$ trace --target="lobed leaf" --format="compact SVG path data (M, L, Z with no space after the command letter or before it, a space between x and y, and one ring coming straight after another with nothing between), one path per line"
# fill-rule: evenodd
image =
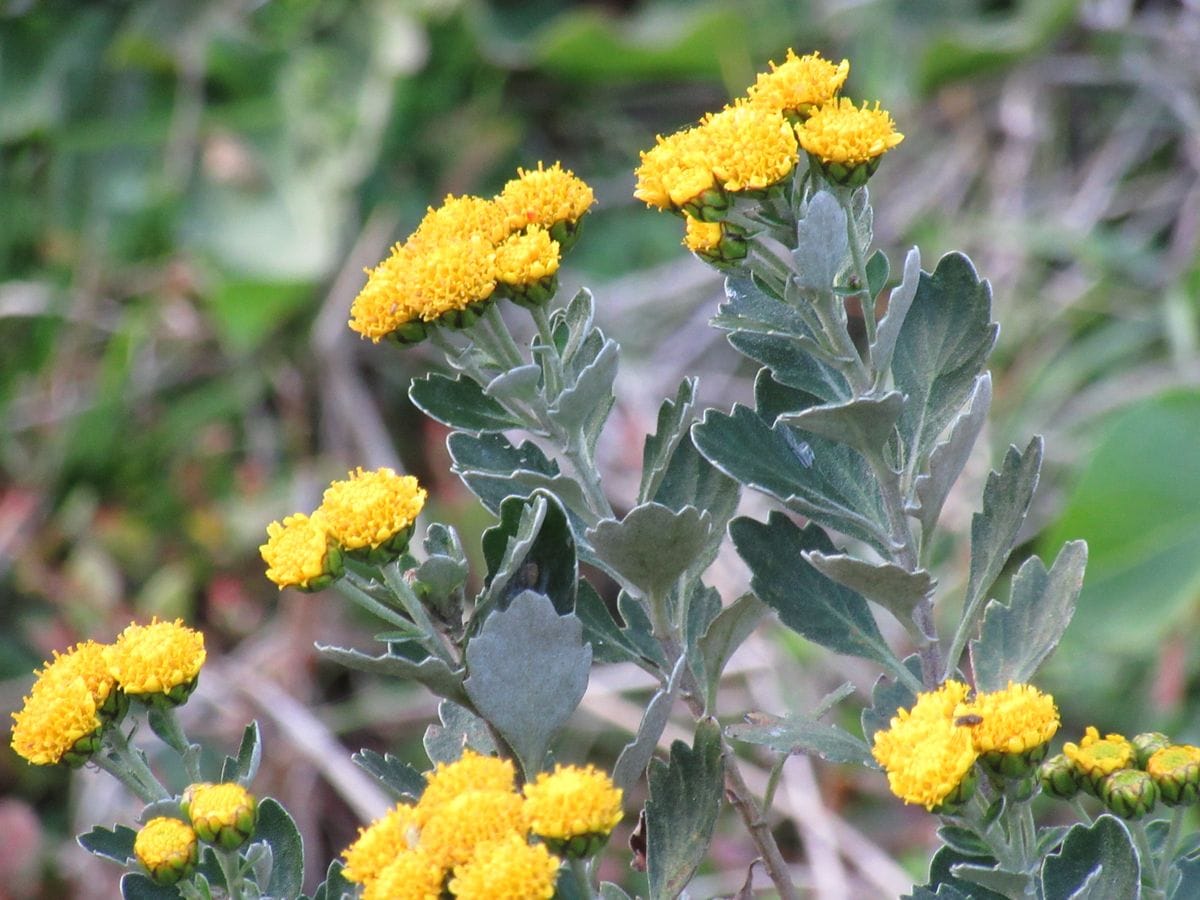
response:
M879 373L884 374L888 372L901 328L915 297L921 275L919 250L914 246L906 255L901 283L890 293L887 311L878 324L874 343L870 345L872 363Z
M871 563L843 554L829 555L816 550L804 553L805 560L827 577L886 609L910 630L915 630L912 613L917 604L933 593L937 584L928 571L921 569L915 572L910 572L893 563Z
M1010 602L1006 605L992 599L985 608L979 638L970 643L972 666L978 689L988 691L1002 690L1009 682L1030 682L1040 666L1057 646L1069 624L1082 587L1087 560L1087 546L1082 540L1065 544L1048 573L1040 558L1033 556L1024 562L1012 580Z
M599 662L632 662L642 667L662 672L668 665L660 644L653 638L650 623L637 598L622 592L620 608L624 615L624 624L617 621L595 589L584 579L578 585L575 613L583 623L585 639L593 646L594 659Z
M492 611L466 649L466 661L470 674L463 685L475 708L505 738L519 759L527 778L540 771L552 737L562 728L582 698L587 685L592 657L591 647L582 641L583 625L575 615L560 616L548 597L526 590L514 598L507 609Z
M1059 851L1046 857L1041 866L1041 889L1044 900L1064 900L1077 897L1089 900L1137 900L1141 895L1141 865L1127 826L1111 814L1103 814L1088 826L1080 824L1071 827Z
M226 757L222 766L220 782L236 782L247 788L255 777L261 762L262 752L261 732L256 720L245 727L237 757Z
M659 409L655 434L647 436L643 450L642 473L637 496L638 503L643 503L653 498L659 487L668 464L681 440L685 439L692 420L697 382L696 378L686 378L681 382L674 399L665 399Z
M634 585L648 596L663 597L707 545L713 529L711 516L689 505L677 512L659 503L643 503L631 510L622 520L606 519L587 532L587 539L595 551L627 584Z
M841 272L851 263L846 214L835 196L828 191L822 190L815 193L809 201L803 217L797 224L797 247L793 252L794 270L798 273L795 277L801 288L818 292L832 292Z
M438 706L439 724L432 724L427 727L423 740L423 746L430 761L435 764L441 762L454 762L461 757L464 749L469 748L484 755L495 755L498 750L485 721L469 709L444 699Z
M645 710L634 739L623 747L612 770L612 779L615 786L627 792L632 789L648 766L668 721L671 710L677 697L685 664L682 658L677 663L666 686L655 693Z
M508 498L501 504L498 523L483 534L482 547L488 570L485 587L475 615L482 617L492 608L506 609L512 598L526 589L548 596L561 614L570 613L575 605L578 570L574 539L565 513L557 498L549 493L539 491L527 500Z
M452 428L475 433L495 432L522 427L522 422L511 414L496 400L486 395L483 389L473 380L462 374L452 378L436 373L432 373L422 378L413 379L409 389L409 396L413 403L430 417Z
M418 662L391 652L378 656L369 656L356 650L318 643L314 646L322 657L350 668L370 673L418 681L439 696L462 703L469 702L463 687L461 670L455 673L442 659L430 657Z
M256 839L265 841L270 848L272 862L270 880L264 887L264 892L270 897L285 898L298 896L302 890L304 869L303 840L294 821L286 809L273 798L268 797L260 800L254 834Z
M699 722L691 749L681 741L672 742L668 762L653 760L649 772L649 797L646 803L647 866L650 900L674 900L683 890L707 853L723 797L724 785L720 726L710 717Z
M724 668L733 654L751 634L769 610L768 606L752 593L746 593L719 612L696 644L703 674L697 676L705 690L706 708L713 708Z
M111 830L96 825L89 832L79 835L76 839L80 846L94 855L114 861L123 866L129 864L134 858L134 844L137 832L123 825L117 825Z
M777 420L822 437L848 445L869 459L882 457L884 447L891 438L904 406L904 401L900 394L893 391L878 397L862 397L840 403L809 407L800 411L780 415Z
M726 734L734 740L766 746L778 752L786 754L804 753L817 756L832 762L874 766L869 748L861 739L834 725L820 722L799 713L781 717L762 713L748 713L745 722L726 727Z
M364 748L352 755L351 761L370 775L398 800L405 799L417 800L423 792L426 783L424 775L414 767L390 753L381 754L373 750Z

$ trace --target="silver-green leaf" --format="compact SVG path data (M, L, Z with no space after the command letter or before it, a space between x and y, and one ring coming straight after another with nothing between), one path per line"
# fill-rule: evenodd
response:
M455 672L442 660L430 657L419 662L390 653L372 657L355 650L316 643L316 649L322 657L350 668L370 673L418 681L439 696L462 703L469 702L463 688L461 671Z
M912 612L918 603L933 593L936 583L928 571L921 569L915 572L910 572L892 563L871 563L843 554L828 555L819 551L808 551L803 557L824 575L886 609L915 634Z
M977 686L980 690L991 691L1003 689L1010 681L1022 683L1031 681L1037 670L1059 643L1070 621L1082 586L1087 560L1087 544L1081 540L1065 544L1048 572L1040 559L1034 555L1024 562L1012 580L1010 601L1007 605L991 599L985 609L979 638L970 644L971 659Z
M1077 824L1070 829L1059 851L1046 857L1041 868L1041 895L1047 900L1066 900L1071 897L1080 900L1137 900L1141 895L1141 865L1127 826L1117 818L1105 813L1088 826Z
M522 422L511 414L496 400L486 395L481 387L473 380L463 375L452 378L436 373L432 373L422 378L414 379L409 389L409 397L415 405L432 418L452 428L475 433L501 431L522 426Z
M588 531L587 538L597 554L623 579L649 596L662 597L706 545L712 532L712 520L708 514L688 505L678 512L652 501L635 507L622 520L606 519Z
M766 746L778 752L786 754L804 753L818 756L829 761L869 766L873 765L869 748L861 739L834 725L821 722L801 714L793 714L782 717L761 713L748 713L745 722L728 726L725 733L734 740Z
M467 644L466 659L469 674L464 686L475 708L498 730L516 754L527 777L531 777L541 769L551 738L563 727L582 698L587 685L592 657L591 647L582 640L583 625L575 615L560 616L548 598L528 590L516 596L507 609L491 612L478 635Z
M878 397L863 397L837 404L817 406L779 416L778 420L817 435L849 445L869 459L881 456L884 447L891 437L904 406L904 401L900 394L893 391Z

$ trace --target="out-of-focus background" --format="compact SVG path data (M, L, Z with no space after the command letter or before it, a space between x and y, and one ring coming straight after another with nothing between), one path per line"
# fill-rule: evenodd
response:
M351 749L392 750L421 767L420 735L437 714L428 694L319 663L314 640L368 647L372 626L333 594L278 593L256 554L269 520L316 506L323 486L355 465L402 467L432 490L424 520L452 523L472 548L489 519L449 471L443 432L406 401L408 379L439 363L433 353L361 343L344 325L363 272L448 192L494 194L519 166L560 160L593 186L599 202L563 271L564 297L585 283L597 293L600 323L623 344L620 398L600 451L608 487L620 507L635 490L641 443L660 401L688 373L700 374L705 403L723 407L748 396L753 373L706 323L721 295L720 279L681 249L679 220L647 210L631 196L639 149L735 96L788 47L852 60L848 96L882 100L907 136L872 182L878 241L896 270L915 243L928 269L947 250L964 248L992 283L1002 336L992 362L997 392L990 429L943 521L963 538L988 468L1008 444L1046 434L1048 457L1025 551L1053 555L1066 538L1088 538L1092 557L1078 617L1041 683L1057 695L1070 737L1088 723L1128 733L1151 727L1200 741L1200 11L1196 0L742 0L730 2L501 0L112 0L102 3L0 1L0 711L17 709L41 660L85 636L109 641L129 620L181 616L205 631L211 657L184 723L220 752L232 752L247 720L262 721L268 754L258 785L294 812L309 842L309 884L354 834L373 801L347 761ZM798 759L788 763L778 801L787 851L815 896L889 896L923 875L933 818L893 801L879 775ZM138 810L105 776L28 766L0 747L0 897L113 897L119 872L79 851L71 837L94 824L133 823ZM738 657L724 709L804 710L843 679L869 690L872 672L768 628ZM647 685L621 670L599 670L560 757L610 762L636 723ZM737 827L722 828L696 895L736 891L751 853ZM953 613L968 547L962 541L939 554L943 604ZM721 559L712 576L729 601L745 586L736 559ZM616 838L605 875L638 887L622 849L629 825ZM772 762L749 754L752 780Z

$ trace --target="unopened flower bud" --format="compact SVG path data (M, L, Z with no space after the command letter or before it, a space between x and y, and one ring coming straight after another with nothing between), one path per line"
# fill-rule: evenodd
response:
M1130 741L1134 751L1136 766L1144 770L1149 759L1158 751L1173 744L1168 736L1160 732L1143 732L1134 736Z
M1038 768L1038 776L1043 790L1046 794L1062 799L1070 800L1078 794L1080 787L1076 769L1070 760L1063 754L1058 754L1045 760Z
M257 801L241 784L231 783L193 785L186 792L180 807L185 809L195 831L201 840L232 850L242 845L253 833L257 816Z
M1200 748L1190 745L1171 745L1158 750L1148 759L1145 769L1158 788L1161 799L1168 806L1194 805L1200 797Z
M1121 769L1102 779L1098 794L1110 811L1125 819L1134 819L1148 814L1154 807L1159 795L1158 789L1149 774L1137 769Z
M192 872L198 860L198 845L196 832L185 823L175 818L159 817L151 820L137 834L134 844L134 854L156 883L166 886L173 885Z

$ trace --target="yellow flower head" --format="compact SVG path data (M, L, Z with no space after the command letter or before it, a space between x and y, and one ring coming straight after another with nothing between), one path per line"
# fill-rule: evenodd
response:
M35 765L50 765L62 762L78 766L99 747L99 734L103 724L97 712L96 698L83 677L78 675L70 680L38 681L30 695L25 698L22 710L12 714L14 721L11 745L20 756Z
M451 763L438 763L433 771L426 775L427 783L417 807L426 815L467 791L485 790L496 791L514 791L515 765L509 760L480 754L468 748L459 759Z
M194 829L201 840L219 845L228 850L235 849L247 840L253 833L257 817L257 799L240 784L229 782L217 784L199 784L191 786L185 793L182 805Z
M329 535L347 550L374 549L390 543L400 535L407 544L407 536L417 516L423 508L427 495L413 476L401 475L386 467L367 472L360 467L349 473L349 480L335 481L325 490L318 514Z
M542 844L529 845L522 837L514 834L481 847L470 861L456 868L449 886L450 893L462 900L550 900L554 895L555 885L561 862Z
M502 839L510 835L517 835L523 840L529 830L522 797L512 791L490 790L470 790L462 793L431 811L421 830L418 847L428 858L448 869L466 862L483 843Z
M885 110L880 109L878 101L873 108L864 103L860 109L849 98L837 98L820 107L796 130L800 145L804 150L828 164L832 163L851 168L874 161L901 142L904 136L896 131L891 115Z
M1200 797L1200 748L1190 745L1169 745L1156 751L1147 761L1145 769L1158 788L1161 799L1168 805L1173 806L1195 804Z
M1108 734L1102 739L1094 726L1088 726L1084 736L1078 744L1071 742L1064 744L1063 753L1071 761L1077 772L1094 785L1111 773L1131 766L1135 756L1133 745L1121 734Z
M965 717L975 724L966 724L977 751L981 754L995 752L1006 754L1021 754L1048 743L1058 730L1060 723L1058 712L1052 697L1027 684L1010 683L1005 690L978 694L972 701L961 703L955 711L955 719L961 723Z
M608 835L622 819L622 791L615 787L607 774L590 765L584 768L572 766L558 766L553 773L543 773L533 782L525 785L524 792L531 831L539 837L560 840L589 835Z
M423 243L415 246L410 253L411 267L407 303L421 320L431 322L491 297L495 287L495 244L477 234L427 245Z
M458 197L448 195L439 208L430 208L407 243L413 248L428 249L431 245L464 240L476 235L493 247L503 241L510 232L507 208L495 201L469 195Z
M576 223L595 202L593 191L587 184L557 162L547 169L540 161L536 170L518 169L519 178L508 181L496 201L504 211L509 232L521 231L532 225L539 225L548 230L560 222Z
M395 245L388 257L373 268L366 269L367 282L352 303L349 328L376 343L419 317L419 311L411 307L413 262L415 251L404 245Z
M182 702L194 686L200 670L206 658L203 634L184 625L180 619L170 622L159 622L155 617L149 625L130 624L118 637L114 643L104 649L104 658L109 670L123 690L130 695L163 695L174 702Z
M738 192L763 189L777 183L790 174L795 167L798 150L795 131L780 112L744 104L739 104L707 116L696 130L695 140L715 178L727 191Z
M950 680L935 691L921 693L911 710L900 709L891 720L889 728L876 733L871 754L886 771L891 791L907 803L921 804L931 811L954 797L969 779L977 755L968 729L954 726L954 711L970 690L965 684Z
M361 900L437 900L441 897L446 871L421 852L407 849L401 851L374 877L367 881Z
M723 229L720 222L705 222L688 215L685 218L686 228L683 243L692 252L704 254L715 250L719 245L723 235Z
M368 826L359 829L359 837L342 853L345 863L343 874L346 879L359 884L366 884L379 876L381 872L403 852L409 851L415 844L419 834L418 821L415 808L405 804L399 804Z
M833 98L842 87L849 73L849 61L844 59L838 65L822 58L818 52L798 58L790 48L783 64L770 63L771 72L757 75L756 83L747 91L750 104L791 115L807 115L813 107L818 107Z
M560 244L552 239L545 227L535 223L523 233L513 234L498 247L495 256L496 278L502 285L521 286L533 284L553 276L558 272L560 261Z
M266 576L282 590L286 587L309 588L316 582L324 581L331 573L329 539L320 517L298 513L284 518L283 523L272 522L267 526L268 542L259 547L261 557L267 565Z
M165 885L173 884L190 872L198 857L197 835L193 829L180 820L166 817L158 817L151 820L137 833L134 843L134 854L156 882Z
M674 212L695 201L717 185L712 171L696 137L698 130L693 128L674 133L666 137L659 136L653 149L641 152L641 163L635 172L637 180L634 196L651 206Z

